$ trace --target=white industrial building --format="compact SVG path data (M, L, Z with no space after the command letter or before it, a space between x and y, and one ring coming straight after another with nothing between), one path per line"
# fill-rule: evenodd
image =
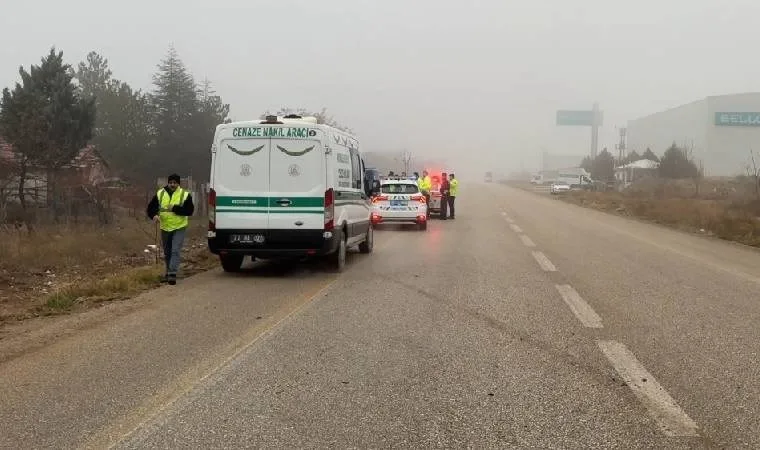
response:
M744 93L738 94L708 97L704 99L634 120L629 121L627 133L627 148L641 154L649 147L659 157L673 143L693 149L693 157L704 166L705 174L709 176L730 176L745 173L752 148L756 155L760 154L760 93Z

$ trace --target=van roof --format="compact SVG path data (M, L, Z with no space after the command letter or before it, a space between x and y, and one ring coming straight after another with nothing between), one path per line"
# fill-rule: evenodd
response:
M336 132L353 137L356 137L349 133L325 124L319 124L317 117L307 116L299 118L286 118L278 116L277 120L283 124L270 124L262 123L266 119L257 119L237 121L221 124L216 127L221 129L248 126L256 126L267 125L274 126L297 125L314 126L322 128L329 128Z

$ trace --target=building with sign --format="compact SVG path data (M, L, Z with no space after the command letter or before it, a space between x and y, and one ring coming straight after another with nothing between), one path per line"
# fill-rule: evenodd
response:
M708 176L730 176L745 173L745 169L749 161L750 149L760 153L760 92L707 97L694 102L634 120L629 121L627 142L628 150L641 154L649 147L656 155L662 155L667 148L674 143L691 149L694 158L702 163Z

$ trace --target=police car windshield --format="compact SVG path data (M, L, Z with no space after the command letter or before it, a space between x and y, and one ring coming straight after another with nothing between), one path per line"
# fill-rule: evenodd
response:
M403 183L405 184L400 183L396 184L383 184L381 187L381 193L390 194L414 194L419 192L418 188L415 184Z

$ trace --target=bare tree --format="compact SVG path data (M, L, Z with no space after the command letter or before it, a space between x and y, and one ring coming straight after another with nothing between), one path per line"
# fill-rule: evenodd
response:
M694 153L695 147L693 139L691 140L685 140L682 149L686 160L697 170L693 170L693 174L692 179L695 186L695 197L699 197L701 185L704 178L704 167L702 159L696 160Z
M751 148L749 162L746 168L747 174L753 185L753 188L758 199L760 200L760 167L758 167L758 162L755 157L754 152Z

